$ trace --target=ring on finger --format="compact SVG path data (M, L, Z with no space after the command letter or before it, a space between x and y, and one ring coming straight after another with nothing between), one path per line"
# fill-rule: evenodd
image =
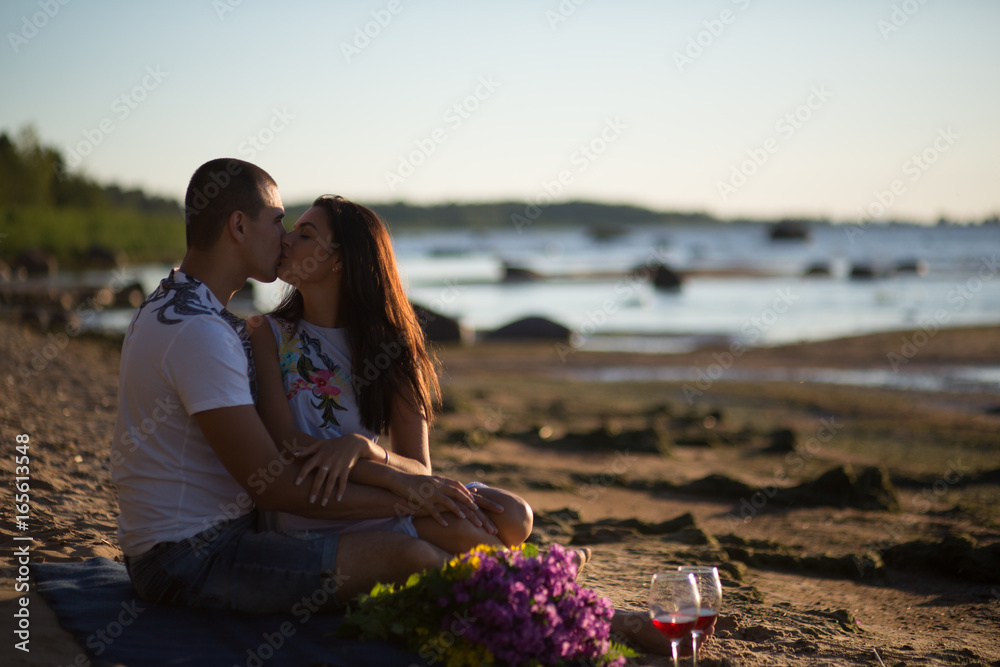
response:
M330 471L329 470L329 466L324 466L326 465L322 466L321 465L321 469L326 472Z

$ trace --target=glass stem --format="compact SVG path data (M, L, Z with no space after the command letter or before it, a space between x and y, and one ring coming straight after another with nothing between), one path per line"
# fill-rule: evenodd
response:
M674 667L679 667L679 662L678 649L679 641L671 641L671 647Z
M698 638L698 633L692 632L691 636L692 642L692 667L698 667L698 656L697 654L698 646L697 642Z

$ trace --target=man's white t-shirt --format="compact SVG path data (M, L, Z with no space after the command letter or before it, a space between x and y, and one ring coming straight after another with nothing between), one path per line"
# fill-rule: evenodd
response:
M158 543L184 540L225 520L244 515L253 508L249 496L218 459L193 416L201 411L254 404L255 378L244 321L229 313L204 284L175 269L140 307L129 328L123 345L119 382L119 404L111 456L112 477L119 494L118 540L125 556L138 556Z

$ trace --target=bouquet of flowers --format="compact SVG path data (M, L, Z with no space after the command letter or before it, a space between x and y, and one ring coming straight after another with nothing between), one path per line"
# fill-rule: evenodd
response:
M341 637L390 640L418 653L428 664L442 663L448 667L491 665L525 666L562 665L578 661L620 667L633 652L609 641L610 620L613 613L610 601L575 583L576 566L571 553L554 544L544 556L531 544L515 549L482 546L453 559L441 569L413 575L402 588L379 584L348 611L338 633Z

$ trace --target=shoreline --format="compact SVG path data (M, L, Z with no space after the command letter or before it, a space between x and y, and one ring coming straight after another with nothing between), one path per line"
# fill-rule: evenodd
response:
M963 395L789 382L764 383L717 381L689 403L679 382L600 383L560 379L556 373L614 367L707 367L725 347L680 355L647 355L578 351L561 360L552 344L489 343L469 347L438 346L446 402L431 435L436 472L512 489L536 508L536 540L593 546L594 556L580 580L624 609L642 610L648 573L675 562L712 562L726 567L725 622L702 656L703 666L874 663L873 647L888 664L998 664L1000 648L1000 582L974 582L927 564L907 544L965 538L985 555L1000 545L1000 486L993 477L997 470L1000 394ZM34 561L78 561L95 556L121 559L115 538L116 497L110 484L107 455L117 404L120 337L81 335L45 355L50 336L0 318L0 395L4 432L32 435L32 527ZM900 339L896 333L746 351L737 361L744 368L847 368L882 363ZM764 491L806 489L825 474L842 467L852 475L884 469L894 510L795 502L779 506ZM910 362L931 370L953 364L996 364L1000 356L1000 326L939 330ZM81 651L37 594L33 594L31 665L71 664ZM883 558L871 578L836 569L841 559ZM13 570L5 567L0 578L0 614L13 609ZM29 368L36 351L45 364L22 378L18 366ZM645 656L636 665L668 665L663 657ZM0 461L5 477L13 478L12 459ZM14 527L5 521L0 531L9 541ZM890 560L902 548L905 561Z

